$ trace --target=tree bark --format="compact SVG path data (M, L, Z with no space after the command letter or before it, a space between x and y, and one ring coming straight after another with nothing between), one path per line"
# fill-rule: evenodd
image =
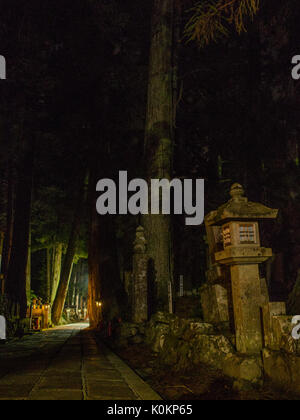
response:
M57 292L53 305L52 312L52 320L55 325L58 325L61 319L67 295L68 289L73 267L74 259L76 251L76 246L80 225L82 208L83 194L83 190L79 197L79 201L76 207L74 218L72 225L67 251L65 256L61 273L60 280Z
M2 253L1 266L1 273L3 277L1 288L2 294L4 293L10 259L11 254L13 233L14 217L14 191L15 187L14 178L14 173L11 161L8 162L7 181L7 198L6 221L6 229L5 233Z
M47 247L46 251L47 255L46 254L47 262L47 278L46 293L47 303L51 302L50 301L51 295L51 248Z
M116 243L114 220L113 216L108 215L104 216L99 216L96 211L96 187L99 165L97 161L91 162L91 170L89 184L89 197L91 213L90 218L89 252L88 257L89 274L88 297L88 311L91 328L100 328L102 321L109 321L121 316L124 302L123 288L120 277ZM111 167L106 156L106 161L102 162L101 169L106 176L110 174ZM97 306L96 302L102 302L102 307ZM100 155L94 152L95 157Z
M174 0L154 0L152 23L152 30L148 90L148 100L145 139L145 157L148 181L154 178L160 179L164 178L171 179L172 175L174 135L174 114L175 110L173 97L174 89L173 46L174 12ZM152 274L150 289L155 289L155 304L154 311L159 310L169 312L169 285L173 283L173 261L171 216L167 215L151 215L143 216L142 221L148 243L149 267Z
M51 277L51 307L53 304L56 296L60 278L62 262L63 243L56 243L53 248L52 268Z
M287 308L288 314L298 314L300 310L300 270L299 268L297 275L296 281L293 289L291 293L288 298L287 304Z
M28 257L26 271L26 289L27 305L30 305L31 301L31 230L29 233L28 253Z
M25 319L27 310L26 282L30 229L31 206L32 198L33 165L34 161L34 153L35 143L34 139L29 137L28 139L22 139L18 172L18 179L16 193L16 207L14 221L12 248L5 290L12 301L20 305L20 317Z
M95 203L96 198L94 193L91 193L92 198L91 203L91 215L89 243L88 264L89 273L88 296L88 311L90 322L91 328L98 328L100 325L102 317L101 308L96 306L96 302L102 300L101 289L101 285L100 281L101 277L100 272L100 266L99 259L101 255L99 232L100 232L100 219L96 212ZM96 185L96 184L91 181L91 188Z

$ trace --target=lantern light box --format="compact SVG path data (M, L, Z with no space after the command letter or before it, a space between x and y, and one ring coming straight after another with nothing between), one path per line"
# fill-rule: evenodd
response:
M234 222L226 223L222 228L222 237L224 249L230 246L248 245L251 246L255 245L258 246L260 245L259 234L259 227L257 222L242 223L237 221L232 221Z

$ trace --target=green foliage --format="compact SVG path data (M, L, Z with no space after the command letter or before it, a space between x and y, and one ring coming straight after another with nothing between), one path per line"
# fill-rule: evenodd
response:
M239 34L244 31L246 31L245 23L245 17L249 17L253 19L254 15L258 12L260 0L203 0L190 10L192 13L192 17L188 22L185 29L185 37L190 41L196 40L199 44L202 47L208 44L212 41L216 42L220 38L229 36L229 26L234 25Z
M33 299L37 299L38 301L39 298L32 289L30 292L30 301L32 302Z

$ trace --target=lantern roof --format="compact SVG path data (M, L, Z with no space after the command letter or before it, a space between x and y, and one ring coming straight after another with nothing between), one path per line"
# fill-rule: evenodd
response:
M232 185L230 192L231 199L228 202L221 206L216 210L209 213L205 218L206 224L212 226L216 226L220 225L229 221L239 220L248 221L254 221L264 219L276 219L278 214L278 209L273 209L263 205L263 204L253 202L249 202L247 197L244 196L244 190L241 184L236 183Z

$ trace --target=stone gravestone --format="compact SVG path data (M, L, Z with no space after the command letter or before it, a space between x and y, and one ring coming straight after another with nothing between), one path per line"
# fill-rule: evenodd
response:
M142 226L139 226L136 231L136 238L134 244L133 267L132 279L133 281L133 322L142 323L148 320L148 296L147 273L147 266L148 260L146 252L146 240L144 234L144 230Z
M222 232L220 226L211 226L206 219L205 222L208 247L208 269L206 273L207 283L200 289L202 311L205 322L217 325L222 324L222 325L226 324L230 325L230 302L229 298L231 294L230 283L230 277L226 273L226 268L215 261L215 253L222 249Z
M6 340L6 321L4 317L2 316L0 316L0 340Z
M184 276L182 275L180 275L180 282L179 293L179 297L183 297L184 295Z
M225 323L229 323L229 309L228 294L226 289L223 285L219 284L207 284L202 287L200 292L201 296L201 302L204 319L204 321L208 323L217 325Z

